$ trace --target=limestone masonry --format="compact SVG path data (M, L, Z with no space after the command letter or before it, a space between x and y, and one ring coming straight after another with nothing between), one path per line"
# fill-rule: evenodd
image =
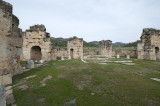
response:
M81 38L73 37L69 39L67 46L68 56L70 56L70 57L75 59L79 58L83 58L83 39Z
M0 1L0 83L5 84L10 84L12 81L11 77L14 75L18 74L22 72L22 69L20 65L20 59L22 43L22 30L18 28L19 24L19 20L16 16L12 14L12 5L8 3L1 0Z
M110 40L103 40L99 42L99 54L102 56L108 57L112 57L112 41Z
M138 43L137 48L137 53L138 59L142 59L155 60L160 60L160 54L159 50L160 46L160 30L158 30L151 28L145 28L147 29L143 29L143 32L141 37L141 41Z
M137 57L137 51L135 47L119 47L121 48L118 47L116 48L112 51L112 56L117 56L117 55L125 57L124 56L130 55L128 56L135 58Z
M52 46L50 40L50 34L46 32L46 29L44 25L34 25L36 26L31 26L29 30L25 30L27 31L23 33L23 44L22 48L23 52L21 58L23 60L33 60L37 61L42 60L49 61L53 59L51 59L52 51Z

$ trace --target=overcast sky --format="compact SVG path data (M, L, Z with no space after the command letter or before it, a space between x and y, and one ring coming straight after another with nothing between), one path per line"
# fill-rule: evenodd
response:
M51 37L62 37L66 38L74 36L80 37L87 41L94 41L107 40L111 40L114 42L124 42L126 43L135 41L140 39L141 34L143 28L153 28L160 29L160 0L4 0L10 2L13 6L13 12L20 20L20 27L23 31L29 28L29 26L36 24L43 24L47 27L47 32L51 33Z

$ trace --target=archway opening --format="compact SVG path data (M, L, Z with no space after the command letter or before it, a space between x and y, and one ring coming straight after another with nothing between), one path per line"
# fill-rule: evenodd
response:
M159 47L155 47L155 50L156 60L160 60L160 56Z
M37 61L41 60L42 56L41 49L39 46L33 46L31 49L31 59L35 61L37 60Z
M73 53L74 49L70 49L70 55L72 59L73 57Z

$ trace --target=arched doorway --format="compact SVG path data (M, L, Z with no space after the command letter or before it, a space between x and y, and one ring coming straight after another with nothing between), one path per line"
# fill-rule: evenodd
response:
M31 49L31 59L33 60L37 60L37 61L41 60L42 56L41 49L39 46L33 46Z
M155 50L156 60L160 60L160 56L159 47L155 47Z
M72 59L73 57L73 53L74 49L70 49L70 55Z

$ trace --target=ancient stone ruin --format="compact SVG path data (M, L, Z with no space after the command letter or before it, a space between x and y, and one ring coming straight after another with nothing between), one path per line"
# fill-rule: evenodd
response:
M68 51L65 49L57 49L56 53L56 57L63 57L68 58Z
M115 56L119 55L121 58L121 56L124 57L128 55L131 57L136 58L137 56L137 48L133 47L119 47L115 48L112 52L112 56Z
M103 40L99 42L99 54L102 56L108 57L112 57L112 41L110 40Z
M0 1L0 83L5 85L8 84L12 83L12 76L18 74L22 72L22 70L20 64L20 58L22 43L22 30L18 28L19 24L19 20L16 16L12 14L12 5L8 3L1 0Z
M23 44L22 48L23 52L21 58L23 60L31 60L38 61L42 60L49 61L53 59L51 59L52 53L52 46L50 40L50 34L46 32L46 29L44 25L33 25L35 26L31 26L29 30L25 30L27 31L23 33Z
M138 59L142 59L155 60L160 60L160 50L159 52L160 46L160 30L158 30L151 28L145 28L147 29L143 29L142 35L141 37L141 41L138 43L137 48L137 55Z
M70 56L70 57L75 59L79 58L83 58L83 39L81 38L73 37L69 39L67 46L68 56Z

